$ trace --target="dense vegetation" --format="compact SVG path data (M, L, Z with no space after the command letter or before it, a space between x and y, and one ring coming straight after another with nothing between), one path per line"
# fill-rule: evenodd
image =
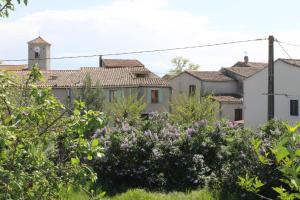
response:
M183 99L172 105L173 114L159 113L150 113L147 119L139 117L144 107L143 102L135 97L126 98L109 104L104 103L98 109L108 108L103 114L90 105L94 110L86 110L85 103L80 101L74 103L74 109L65 108L51 93L51 89L37 88L36 83L42 79L41 74L35 66L26 80L4 73L0 75L0 173L0 199L53 199L66 198L72 194L79 192L88 198L110 198L114 199L143 198L153 199L182 197L182 192L195 190L201 191L194 195L209 195L209 198L232 199L249 199L266 198L295 199L299 197L299 136L297 130L299 126L291 127L283 122L271 121L256 132L242 128L228 121L215 119L215 105L209 96L201 98L201 101L195 100L196 96ZM152 193L137 190L112 197L108 197L136 188L143 189ZM194 199L193 194L187 194L186 198ZM156 192L176 192L167 195ZM175 115L188 116L184 119ZM211 192L203 192L204 187Z

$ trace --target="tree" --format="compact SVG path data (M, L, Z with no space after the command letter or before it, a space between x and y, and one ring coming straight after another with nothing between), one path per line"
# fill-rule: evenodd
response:
M204 120L208 122L212 122L215 121L218 111L219 107L218 103L212 100L211 95L203 96L199 96L201 95L196 93L196 94L189 96L183 94L178 97L175 100L171 105L171 109L172 111L171 115L171 119L174 123L178 124L189 125L192 123L202 120Z
M105 97L104 92L98 81L97 82L95 86L96 87L93 87L92 78L91 80L91 75L88 73L85 78L83 83L82 88L79 89L74 91L75 95L75 99L80 100L85 103L86 108L89 110L103 111L104 109L104 105Z
M108 109L107 111L112 120L116 122L121 121L125 121L132 125L138 124L141 120L141 116L146 106L143 100L143 97L139 98L137 94L134 94L127 97L122 98L118 99L115 101L108 104Z
M81 188L89 194L92 195L86 187L86 184L96 180L97 176L85 162L101 156L102 149L97 140L86 137L96 130L104 126L101 113L94 111L85 111L83 103L75 103L75 108L70 116L66 114L68 110L52 95L51 90L47 88L41 89L37 87L36 83L41 80L41 74L35 65L24 82L21 78L17 79L4 72L0 74L0 186L0 199L60 199L60 192L68 188ZM26 104L19 100L26 99Z
M173 65L174 68L169 71L169 74L172 75L176 75L180 73L185 70L197 70L201 67L197 64L194 64L189 61L188 59L181 57L176 57L171 60L171 61Z
M8 17L10 11L14 11L15 7L15 4L14 6L13 0L0 0L0 18L3 17ZM17 0L18 5L19 4L24 3L26 5L28 4L28 0Z

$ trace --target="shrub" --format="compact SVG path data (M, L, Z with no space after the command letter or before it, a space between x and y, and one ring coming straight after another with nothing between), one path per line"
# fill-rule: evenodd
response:
M294 127L289 126L285 123L271 121L267 127L271 127L263 130L272 130L269 132L276 136L275 140L266 142L261 138L253 140L253 148L259 160L264 166L271 167L273 172L278 172L273 176L266 178L257 173L247 174L240 178L239 184L249 191L254 193L263 198L278 198L284 200L300 199L300 182L299 178L300 160L300 152L299 148L300 144L300 137L298 131L300 124L298 124ZM272 193L265 191L273 191Z
M92 111L84 111L82 104L78 104L72 115L68 117L66 114L68 110L52 96L50 89L40 89L36 87L36 82L40 80L41 74L35 66L24 84L4 73L0 73L0 99L1 103L0 118L0 199L58 199L60 195L59 193L61 189L75 186L79 188L85 187L85 183L93 182L97 178L95 173L83 161L94 157L101 156L102 148L98 145L97 141L90 140L85 136L97 128L101 128L103 124L100 113ZM17 101L23 97L23 102Z
M177 97L171 105L171 112L172 110L171 118L172 122L178 124L178 125L187 127L194 122L202 120L205 120L211 123L215 122L219 107L218 103L212 100L210 95L206 96L200 96L200 94L196 93L196 94L191 96L181 95Z
M130 188L145 188L155 190L179 190L184 191L188 189L193 189L208 186L219 189L225 181L227 184L236 183L237 177L247 170L247 165L241 169L237 168L247 163L247 143L247 139L251 132L240 128L230 123L224 121L211 125L205 120L199 121L194 123L187 128L177 127L169 122L168 115L164 114L151 113L146 121L140 126L131 126L125 122L119 127L112 129L100 137L100 142L105 148L105 152L103 157L95 160L91 163L94 169L99 175L98 184L104 189L110 193L124 191ZM235 174L230 174L232 169Z

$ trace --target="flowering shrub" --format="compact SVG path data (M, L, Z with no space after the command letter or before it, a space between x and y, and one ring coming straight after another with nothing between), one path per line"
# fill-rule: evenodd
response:
M215 187L220 187L221 183L228 181L235 183L240 171L237 169L246 162L248 155L248 151L244 145L248 138L249 131L243 130L231 123L223 121L210 125L207 120L202 120L192 123L186 128L181 127L171 124L167 114L163 114L151 113L148 120L144 121L143 125L137 126L130 126L128 123L124 122L117 127L112 128L97 138L105 149L104 156L100 158L96 158L91 164L98 175L98 184L107 191L112 193L136 187L158 190L183 190L206 186ZM236 171L234 175L231 175L232 171Z

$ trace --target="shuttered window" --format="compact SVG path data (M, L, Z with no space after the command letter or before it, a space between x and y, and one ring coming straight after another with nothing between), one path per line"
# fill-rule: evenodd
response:
M299 116L299 110L298 107L299 109L298 104L298 100L290 100L290 115L293 116Z
M194 96L196 91L196 85L189 85L189 96Z
M243 119L243 116L242 109L235 109L235 121L239 121Z
M109 90L109 102L114 102L116 99L116 90Z
M159 103L159 90L151 90L151 103Z

